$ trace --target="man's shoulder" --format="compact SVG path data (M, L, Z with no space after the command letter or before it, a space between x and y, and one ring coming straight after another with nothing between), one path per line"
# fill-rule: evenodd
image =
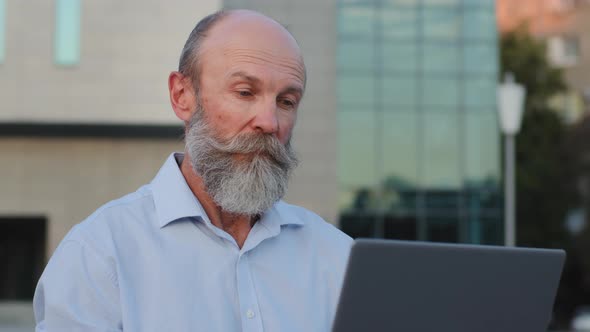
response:
M65 239L69 240L87 242L89 238L98 240L106 236L110 237L114 227L120 227L124 224L128 225L137 221L144 220L152 214L154 209L153 200L151 192L146 184L134 192L125 195L119 198L110 201L101 206L86 218L78 224L74 226Z
M276 206L282 218L289 218L295 223L303 225L302 230L306 230L309 231L323 239L330 239L336 242L340 242L344 245L351 245L352 240L349 236L314 212L303 207L287 203L283 201L279 201Z
M130 216L154 209L152 194L147 185L144 185L134 192L125 195L119 198L110 201L100 207L82 222L89 224L99 222L104 219L109 220L113 218L117 219L118 216Z

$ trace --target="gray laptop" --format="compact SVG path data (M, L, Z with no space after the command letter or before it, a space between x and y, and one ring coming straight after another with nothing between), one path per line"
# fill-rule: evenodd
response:
M565 258L564 250L535 249L380 240L359 239L353 244L332 332L386 331L403 332L545 332L550 321L554 300Z

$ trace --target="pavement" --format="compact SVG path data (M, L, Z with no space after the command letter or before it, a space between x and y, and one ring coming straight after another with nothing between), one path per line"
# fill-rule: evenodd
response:
M0 301L0 332L29 332L34 331L35 327L33 310L31 301Z
M33 326L0 326L0 332L29 332L34 331L35 327Z

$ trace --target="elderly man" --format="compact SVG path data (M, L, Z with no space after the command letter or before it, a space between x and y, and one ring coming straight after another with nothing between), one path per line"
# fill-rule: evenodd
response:
M34 305L38 331L282 331L329 331L335 312L351 239L310 211L282 202L290 173L297 163L290 141L307 76L301 53L294 38L274 20L252 11L222 11L203 18L191 33L182 52L179 69L168 77L170 100L175 113L186 125L186 151L170 156L152 182L133 193L105 205L69 232L51 258L36 289Z

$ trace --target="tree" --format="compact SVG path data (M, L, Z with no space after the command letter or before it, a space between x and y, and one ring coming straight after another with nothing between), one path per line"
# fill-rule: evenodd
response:
M512 72L517 82L523 84L527 90L522 129L516 140L517 180L517 244L527 246L560 247L568 243L567 235L563 223L571 204L574 192L571 188L571 180L568 176L567 156L563 147L566 135L566 128L555 111L548 106L548 98L567 89L561 69L551 67L546 56L546 47L543 41L536 40L528 34L524 26L502 36L500 56L501 60L501 73Z
M529 35L524 24L514 31L508 32L501 37L500 54L501 74L508 72L512 72L519 83L524 84L527 89L526 111L547 110L547 102L549 98L560 92L564 92L567 88L563 75L562 70L551 66L546 56L547 52L546 46L544 42L536 39Z
M548 106L548 99L558 93L565 91L567 87L561 70L551 66L546 56L546 46L543 41L536 40L527 33L526 27L523 26L502 36L500 45L501 73L512 72L516 81L524 85L527 91L522 129L516 140L517 242L519 246L561 248L565 248L569 253L573 253L572 239L565 227L564 223L569 210L576 205L578 200L574 184L572 157L565 148L568 129L554 110ZM574 309L579 303L578 261L569 255L556 300L554 328L567 328Z

